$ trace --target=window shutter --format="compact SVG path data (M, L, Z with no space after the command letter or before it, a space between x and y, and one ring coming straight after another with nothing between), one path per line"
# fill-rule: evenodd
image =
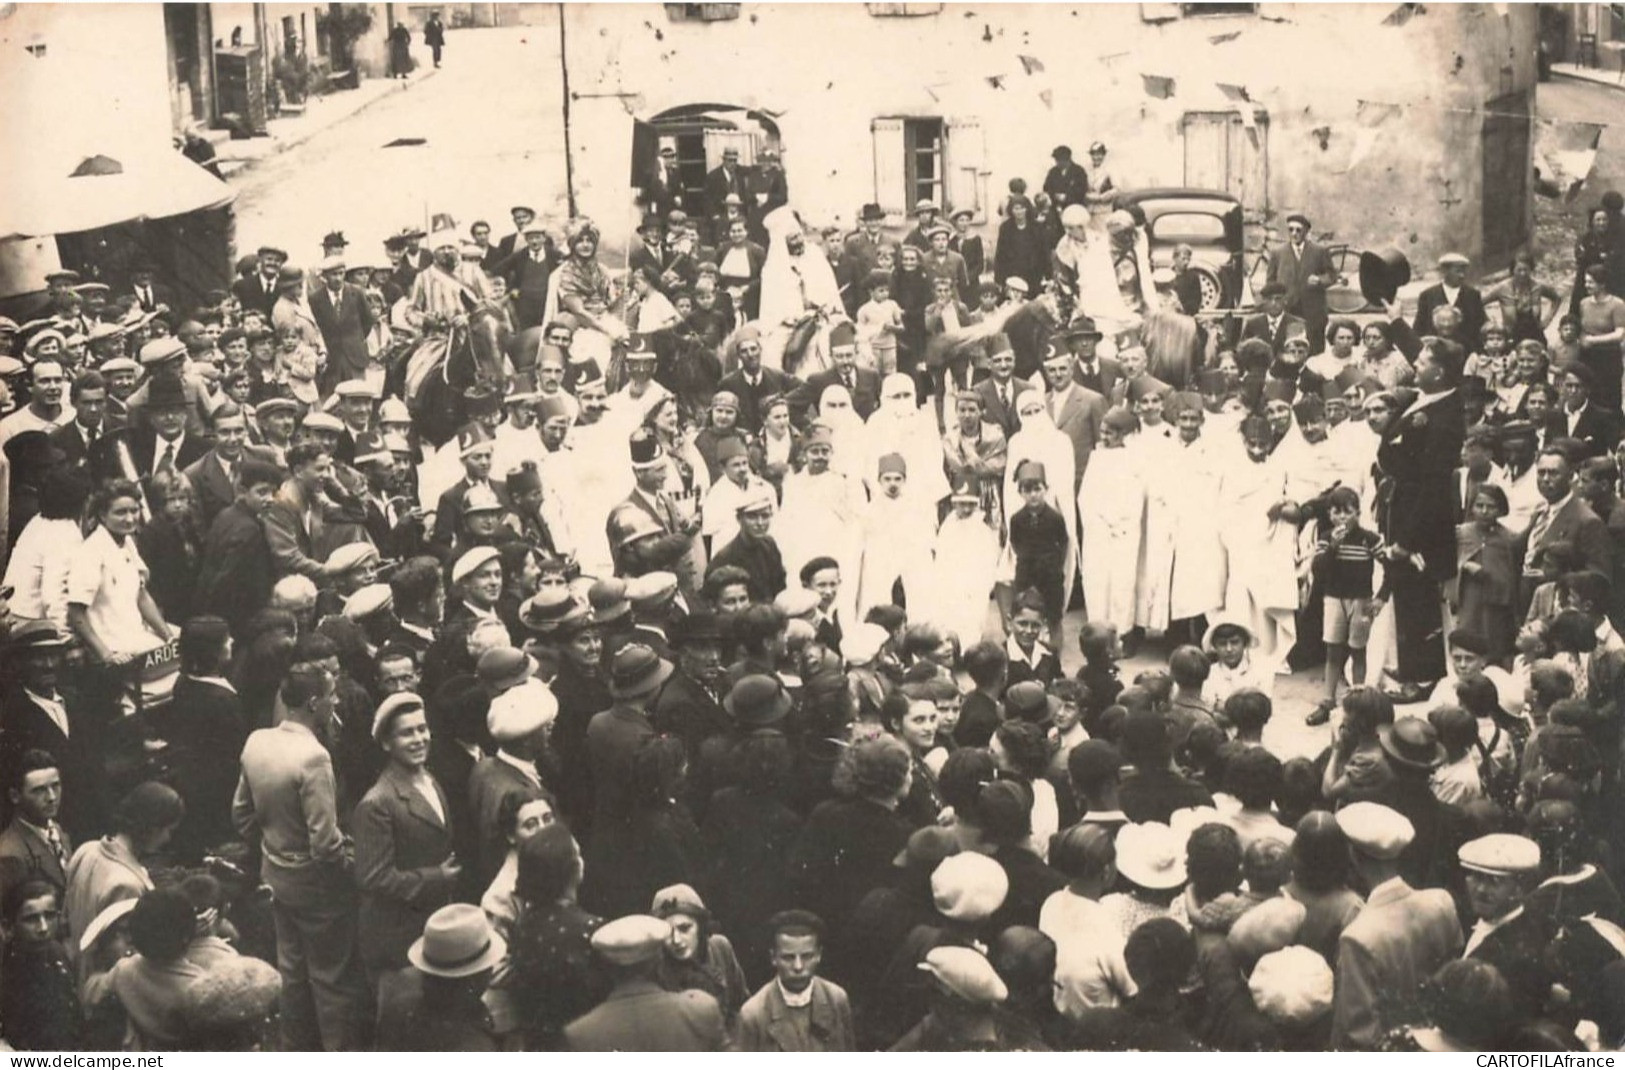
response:
M989 173L986 168L985 134L978 118L949 119L946 124L945 179L945 211L950 212L963 208L973 209L977 222L985 221L985 187Z
M899 118L874 119L871 126L874 149L874 193L876 202L890 215L907 217L907 194L905 168L905 156L904 121Z

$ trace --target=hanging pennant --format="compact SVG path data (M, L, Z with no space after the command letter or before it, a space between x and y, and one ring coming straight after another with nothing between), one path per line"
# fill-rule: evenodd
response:
M1175 86L1175 80L1170 77L1142 74L1141 76L1145 94L1155 99L1166 100L1174 96Z
M1026 74L1031 75L1038 72L1043 72L1045 68L1044 64L1036 57L1020 54L1018 57L1024 69Z
M1049 109L1053 109L1053 91L1047 88L1039 91L1039 96L1044 105Z

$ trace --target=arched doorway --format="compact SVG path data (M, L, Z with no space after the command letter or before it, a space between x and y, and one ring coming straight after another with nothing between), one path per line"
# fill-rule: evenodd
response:
M725 149L737 149L741 167L747 175L752 172L763 149L780 149L780 131L772 112L719 103L695 103L675 107L635 121L631 157L632 185L644 192L657 169L660 150L666 145L675 149L680 187L675 201L685 212L703 219L720 212L720 205L707 205L704 186L707 173L721 164Z

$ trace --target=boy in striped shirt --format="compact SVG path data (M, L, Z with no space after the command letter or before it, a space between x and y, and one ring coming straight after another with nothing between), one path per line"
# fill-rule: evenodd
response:
M1336 706L1338 689L1352 653L1354 682L1363 682L1366 672L1365 651L1372 621L1380 608L1384 596L1374 582L1377 560L1384 546L1381 536L1359 524L1360 504L1359 494L1348 486L1336 486L1325 496L1326 516L1318 521L1316 547L1311 568L1322 589L1324 614L1323 639L1328 649L1324 671L1325 691L1323 700L1305 719L1310 726L1325 724Z

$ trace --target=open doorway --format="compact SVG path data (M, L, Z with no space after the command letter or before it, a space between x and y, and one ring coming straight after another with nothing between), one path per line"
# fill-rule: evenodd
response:
M690 215L705 219L720 213L721 205L708 204L705 187L707 174L722 164L724 151L731 148L737 151L741 169L748 177L755 169L762 150L780 148L780 131L771 113L726 104L698 103L670 109L635 123L631 158L633 185L645 190L649 176L655 172L661 146L675 147L678 184L675 203Z

